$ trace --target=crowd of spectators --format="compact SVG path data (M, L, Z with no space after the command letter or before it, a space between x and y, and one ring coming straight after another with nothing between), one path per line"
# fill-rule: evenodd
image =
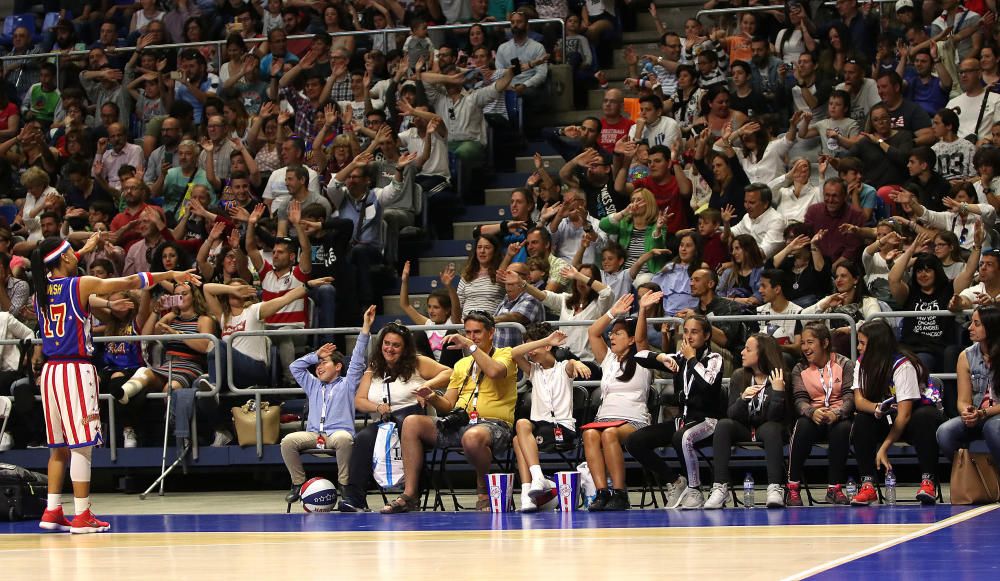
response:
M768 452L768 504L797 503L803 450L793 448L790 476L775 453L789 426L807 442L827 437L845 459L852 420L864 504L877 468L887 466L886 446L904 437L919 448L923 501L936 498L937 426L947 418L940 446L950 453L964 438L984 436L999 454L989 359L997 338L993 305L1000 297L1000 255L996 225L1000 171L1000 33L993 0L905 0L877 5L841 0L832 8L808 1L710 0L705 8L756 8L698 20L664 21L650 2L478 0L142 1L135 4L68 2L51 30L15 27L5 50L0 101L0 305L7 314L4 338L25 338L34 325L28 257L43 237L64 237L79 251L87 274L106 277L161 270L198 270L204 289L169 285L91 302L95 332L111 335L204 332L226 336L246 330L364 325L367 337L388 279L400 277L400 306L413 323L465 323L465 333L383 331L372 347L367 373L332 351L333 336L240 337L234 340L234 386L256 385L277 364L279 385L371 384L341 410L385 416L418 403L448 417L457 408L481 414L452 433L419 412L401 422L406 473L418 475L426 446L462 445L479 473L514 441L528 505L547 490L529 436L544 427L546 442L577 438L561 392L574 377L601 380L600 427L580 434L599 493L597 508L627 508L622 447L668 485L672 506L719 508L728 496L727 452L733 441L759 436ZM423 314L409 299L408 235L451 238L455 208L481 203L488 173L504 164L505 144L545 139L565 160L554 172L539 153L523 186L513 189L506 221L476 227L466 263L445 268ZM108 392L130 410L122 433L127 447L145 438L136 407L144 391L218 386L210 341L177 339L164 357L183 352L182 373L168 386L149 352L109 343L96 358ZM601 91L601 113L558 128L549 123L556 65L570 68L577 109ZM675 375L676 421L658 422L644 411L652 376ZM348 507L364 508L363 483L352 482L346 467L366 465L343 451L356 434L345 420L335 446ZM549 412L514 425L517 370L555 399L530 398ZM654 19L659 37L655 48L614 50L637 17ZM26 403L0 447L35 445L43 438ZM714 482L705 500L692 447L709 438L717 449ZM816 321L713 322L707 315L815 315ZM204 425L219 446L231 441L225 417L215 412ZM413 509L419 482L414 475L389 512ZM683 475L674 474L654 452L665 445L677 448ZM875 323L872 314L893 311L954 311ZM829 499L843 502L844 471L831 465ZM401 379L413 395L382 399L373 391ZM928 387L928 372L957 373L941 394ZM565 43L557 25L528 26L533 17L565 20ZM852 361L851 328L860 327L857 352L879 354ZM595 323L553 332L544 321ZM4 396L21 378L0 374ZM310 438L282 447L287 461ZM8 347L2 373L17 369ZM370 452L372 433L354 442Z

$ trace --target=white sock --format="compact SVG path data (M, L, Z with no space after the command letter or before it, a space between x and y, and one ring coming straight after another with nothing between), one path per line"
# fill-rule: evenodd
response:
M529 483L522 483L521 486L521 490L522 494L527 494L527 493L530 489L531 484Z
M91 505L91 501L89 496L81 498L74 497L75 514L79 515L85 512L89 509Z
M533 480L544 481L544 475L540 466L540 465L536 464L529 467L529 470Z
M47 510L54 510L61 507L61 494L53 494L51 493L47 495Z

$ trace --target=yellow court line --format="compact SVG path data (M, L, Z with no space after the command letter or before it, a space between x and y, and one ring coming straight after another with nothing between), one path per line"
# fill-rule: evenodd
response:
M1000 505L993 504L984 506L961 513L905 535L856 552L846 556L834 559L783 579L781 581L796 581L832 569L836 567L912 540L977 517L997 509Z

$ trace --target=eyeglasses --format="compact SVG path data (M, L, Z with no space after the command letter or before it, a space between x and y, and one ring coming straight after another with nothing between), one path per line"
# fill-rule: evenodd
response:
M961 74L974 74L980 72L981 70L980 68L977 68L973 69L960 69L959 72Z
M409 328L405 326L400 323L394 321L389 323L384 326L384 332L391 332L405 336L409 336L411 332Z

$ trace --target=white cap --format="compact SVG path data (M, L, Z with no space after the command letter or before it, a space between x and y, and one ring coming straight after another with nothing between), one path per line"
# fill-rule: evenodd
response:
M912 0L898 0L895 4L895 11L898 12L906 8L914 9L914 4Z

